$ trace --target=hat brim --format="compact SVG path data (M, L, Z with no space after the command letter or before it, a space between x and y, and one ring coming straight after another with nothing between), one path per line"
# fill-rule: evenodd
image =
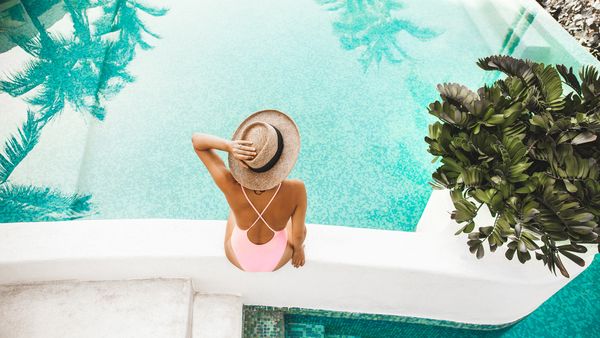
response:
M254 122L265 122L270 124L277 128L281 133L283 138L283 150L279 159L275 165L266 172L258 173L244 167L239 160L230 153L228 157L228 162L231 173L236 181L246 188L254 190L267 190L272 188L281 182L288 176L296 162L300 148L300 136L298 128L294 121L288 115L276 110L264 110L252 114L242 122L232 136L232 140L237 140L246 126Z

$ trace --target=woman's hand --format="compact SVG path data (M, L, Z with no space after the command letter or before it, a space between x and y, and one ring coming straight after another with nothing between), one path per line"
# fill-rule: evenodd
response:
M241 162L243 166L248 167L243 161L253 159L256 154L256 149L253 147L251 147L253 141L241 140L233 140L228 142L228 151L237 159Z
M300 249L294 249L292 257L292 265L297 268L304 265L305 261L304 247L304 243Z

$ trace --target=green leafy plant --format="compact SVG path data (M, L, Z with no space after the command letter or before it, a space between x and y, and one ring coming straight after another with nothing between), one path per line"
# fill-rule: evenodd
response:
M600 243L600 184L598 180L600 172L600 76L597 69L592 66L582 67L577 77L571 69L559 64L555 66L504 56L491 56L478 60L478 66L485 70L502 72L508 76L480 89L476 93L459 84L442 84L437 87L442 99L429 104L429 113L441 119L429 126L429 136L424 139L429 145L429 152L442 160L441 164L432 176L434 188L449 189L455 209L451 217L462 226L456 234L467 233L470 252L482 259L486 241L491 252L507 243L506 257L510 260L516 255L521 264L529 261L533 254L555 274L557 269L566 277L570 277L561 259L568 258L582 267L586 263L579 255L587 251L587 245ZM475 218L483 205L487 206L495 221L475 229Z

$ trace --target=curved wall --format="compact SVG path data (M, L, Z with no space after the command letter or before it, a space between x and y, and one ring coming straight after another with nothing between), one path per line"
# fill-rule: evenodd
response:
M568 282L565 278L552 275L537 261L524 265L507 261L501 251L477 261L468 251L464 238L447 234L454 226L448 222L445 191L432 194L423 219L440 228L420 226L417 232L404 232L309 224L306 242L307 263L300 270L288 265L273 273L245 273L228 263L223 251L225 221L165 220L97 220L47 223L9 223L0 225L0 284L53 280L116 280L142 278L191 277L194 282L195 289L204 293L226 293L240 295L244 304L310 308L340 311L398 315L469 323L498 325L513 322L528 314ZM573 277L583 270L573 264L567 264ZM590 263L593 255L585 260Z

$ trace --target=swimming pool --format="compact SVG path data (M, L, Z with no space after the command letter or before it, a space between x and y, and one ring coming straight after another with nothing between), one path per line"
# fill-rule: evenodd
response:
M58 100L61 105L40 129L39 140L10 174L8 183L54 190L63 196L78 193L87 199L45 199L41 204L63 203L67 220L73 208L90 218L156 218L223 219L227 216L226 202L191 149L190 133L198 131L229 137L239 122L250 112L273 107L293 115L301 131L302 145L299 161L291 175L306 181L310 204L306 221L314 223L413 231L432 191L428 184L433 167L422 140L432 119L425 108L436 97L435 84L450 81L474 87L493 79L475 66L475 59L494 53L519 53L520 37L529 29L535 15L522 9L508 14L514 22L505 28L498 24L492 35L481 28L489 24L475 22L482 18L461 1L359 1L325 0L244 2L240 1L179 1L175 3L152 2L151 6L134 6L135 2L99 1L83 8L57 0L42 5L32 2L9 1L3 13L9 28L3 33L2 80L11 80L22 74L40 85L15 97L0 93L3 120L0 135L4 141L15 135L29 108L38 113ZM38 56L22 46L42 29L72 39L61 44L64 54ZM46 63L46 81L26 72L25 60ZM548 54L543 49L524 53L552 61L566 58L560 53ZM52 220L52 216L41 214L25 215L24 220ZM18 198L37 198L44 193L25 191ZM3 221L20 220L18 213L4 216ZM545 41L552 49L561 47L557 41ZM4 197L11 200L17 192L5 191ZM75 76L52 78L52 72ZM52 95L37 94L44 88L52 90ZM37 28L29 16L40 22Z
M90 42L80 48L71 68L59 68L59 72L75 72L76 76L90 75L77 67L90 62L103 69L99 74L57 90L67 91L64 107L42 129L38 143L10 175L9 182L59 190L63 194L79 193L89 196L90 218L159 218L224 219L227 215L226 203L190 147L190 133L198 131L229 137L244 116L259 109L277 108L295 117L303 137L299 161L291 176L306 181L310 204L306 221L314 223L413 231L431 192L428 182L434 166L422 140L431 121L425 107L436 95L435 83L453 80L476 87L484 76L473 61L492 52L485 43L463 43L481 40L477 31L464 24L470 20L462 5L449 1L406 2L402 9L396 1L377 2L308 0L304 1L262 1L256 4L239 1L179 1L175 3L152 2L150 8L119 8L114 1L101 1L91 9L68 8L71 2L54 1L43 8L31 9L48 31L82 41L88 33ZM5 140L16 133L28 109L41 109L25 102L26 95L0 95L3 120L0 136ZM36 60L17 46L2 53L2 80L23 72L25 60ZM17 7L4 11L16 22L23 16L23 25L7 31L5 40L27 30L35 30L23 9ZM81 101L96 99L106 115L101 122ZM86 27L74 27L71 11L87 14ZM120 28L117 33L102 34L107 19ZM128 22L140 18L156 38ZM96 37L117 42L113 48L98 43ZM105 60L98 60L97 49L104 49ZM98 99L89 93L98 87ZM155 48L143 51L147 43Z
M210 2L181 1L174 4L153 3L151 8L121 9L112 1L101 1L90 9L74 9L57 0L42 8L28 8L48 31L82 40L86 34L93 37L70 57L71 69L56 67L59 72L77 71L88 79L65 86L43 82L26 95L1 95L3 119L0 135L4 141L15 135L29 108L41 110L40 106L27 104L25 98L54 85L55 95L65 95L63 105L41 130L38 142L10 174L7 182L57 190L64 194L80 193L89 196L90 218L162 218L225 219L227 212L225 201L190 148L189 137L195 130L229 137L238 123L250 112L271 107L290 113L299 124L303 142L299 161L291 176L305 180L311 200L306 220L313 223L413 231L431 192L428 182L433 168L422 139L431 120L424 107L436 97L435 84L452 80L474 87L492 79L473 64L477 58L497 52L515 53L536 15L522 9L512 14L512 27L497 27L492 36L478 28L476 20L484 20L459 1L425 1L420 3L388 1L380 2L309 0L247 3L236 1ZM9 41L33 36L36 29L18 0L2 13L18 24L4 32L3 81L25 72L24 60L35 62L37 58ZM529 56L579 65L568 53L549 53L530 47ZM117 64L118 68L104 67L94 78L75 66L88 62L100 67ZM82 101L95 99L105 115L101 122ZM70 13L79 11L88 17L85 28L75 26ZM106 21L113 18L119 35L104 32ZM560 50L560 42L544 39L550 49ZM42 106L51 104L54 97L40 97ZM116 41L114 49L96 41ZM126 24L141 18L146 26ZM4 221L14 220L15 215L6 215ZM42 213L29 218L45 219Z

